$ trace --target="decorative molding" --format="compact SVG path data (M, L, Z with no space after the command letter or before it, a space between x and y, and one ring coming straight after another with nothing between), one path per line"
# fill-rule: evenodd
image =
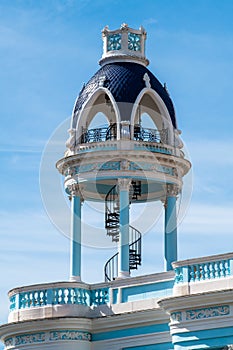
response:
M116 170L120 170L120 161L109 161L107 162L95 163L81 164L75 168L77 174L80 173L90 172L95 171Z
M98 165L97 166L99 171L112 170L120 170L120 162L118 161L109 161L111 162L102 163Z
M151 171L155 171L164 173L169 175L174 176L174 169L175 168L166 166L159 164L155 164L143 162L130 162L130 170L136 170Z
M27 344L40 343L45 342L45 338L46 334L45 332L39 332L41 333L24 334L15 336L13 339L14 345L20 345Z
M167 196L171 196L174 197L175 195L175 197L179 194L180 190L179 192L179 187L177 185L173 184L167 184Z
M75 341L73 340L82 341L91 341L91 333L83 331L77 330L68 330L64 329L66 330L54 330L45 332L31 333L17 335L13 337L8 338L4 341L6 349L20 345L24 345L33 344L53 342L60 341Z
M91 333L87 332L80 331L74 330L57 330L55 331L50 331L49 334L49 341L72 340L76 340L91 341Z
M121 163L121 170L129 170L129 168L130 164L128 160L122 160Z
M170 316L171 320L171 321L175 321L179 322L182 321L182 313L180 312L174 312L172 313L171 314L171 318Z
M221 306L217 306L213 307L205 308L190 310L186 311L186 320L197 320L205 318L217 317L222 316L229 315L230 313L230 306L228 305L223 305Z
M143 77L144 82L145 80L145 85L147 88L151 88L150 79L150 78L148 74L149 73L145 73Z
M4 343L6 348L13 346L13 337L12 337L5 339Z
M81 193L80 188L78 183L72 183L67 186L69 191L72 197L73 196L81 196Z
M69 176L74 176L75 174L75 167L69 167L67 171L66 176L71 175Z
M118 179L118 182L119 190L122 190L129 191L131 185L131 181L133 180L126 178L122 178Z

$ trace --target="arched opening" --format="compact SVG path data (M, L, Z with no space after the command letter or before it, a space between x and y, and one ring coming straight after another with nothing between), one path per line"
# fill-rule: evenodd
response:
M134 127L132 136L134 140L141 141L168 144L169 132L169 123L166 117L162 115L162 114L156 102L155 97L150 95L149 93L145 93L139 101L138 106L135 112L133 119L133 123L132 123Z
M140 116L140 120L139 124L144 128L151 129L157 129L157 127L150 115L147 113L142 113Z
M95 94L95 97L92 97L89 102L82 111L80 116L76 127L78 132L80 143L85 143L100 142L117 139L117 125L116 121L117 119L115 110L109 96L103 91L100 91Z
M82 129L81 142L82 143L102 142L105 141L112 140L116 139L116 134L117 132L116 127L116 123L110 123L108 119L104 113L102 112L97 112L92 118L88 126L88 127Z
M97 112L97 113L93 118L90 123L88 127L88 129L93 129L97 128L108 127L109 125L109 121L104 113L100 112Z
M148 113L145 112L140 115L139 114L138 122L139 123L134 125L134 140L140 141L161 143L161 139L160 132L158 129L155 123L151 117Z

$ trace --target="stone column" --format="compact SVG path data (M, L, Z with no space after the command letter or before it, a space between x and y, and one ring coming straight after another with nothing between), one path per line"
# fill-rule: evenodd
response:
M119 193L120 216L120 221L119 244L119 248L118 269L118 278L124 278L129 277L129 191L131 183L131 179L118 179Z
M166 199L165 204L165 227L164 238L165 260L165 270L167 271L172 270L172 266L171 264L172 262L177 260L177 220L176 205L176 201L178 193L178 188L176 185L168 184L167 187Z
M71 197L71 211L70 246L70 281L81 281L81 201L82 201L80 188L78 184L74 183L68 187Z

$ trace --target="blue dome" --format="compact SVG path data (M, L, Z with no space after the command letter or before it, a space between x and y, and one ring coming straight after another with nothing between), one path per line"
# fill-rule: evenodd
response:
M116 102L125 102L134 104L138 95L145 86L145 82L143 78L146 72L150 79L151 88L156 91L163 101L166 106L170 116L173 126L177 128L174 106L166 90L154 75L144 66L136 63L124 62L107 64L100 68L82 89L76 102L74 109L74 114L80 110L85 102L95 91L100 86L100 82L105 76L104 84L103 86L109 90L113 96Z

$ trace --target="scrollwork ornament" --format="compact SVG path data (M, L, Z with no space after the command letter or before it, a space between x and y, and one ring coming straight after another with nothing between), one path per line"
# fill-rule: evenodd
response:
M72 183L67 186L67 187L69 191L71 197L73 197L77 196L81 197L81 201L83 201L83 195L82 195L84 188L84 186L77 183Z
M125 160L122 160L121 163L121 169L124 170L128 170L129 168L129 161Z
M177 197L176 196L178 195L180 191L178 185L174 184L167 184L167 193L166 191L167 196Z

